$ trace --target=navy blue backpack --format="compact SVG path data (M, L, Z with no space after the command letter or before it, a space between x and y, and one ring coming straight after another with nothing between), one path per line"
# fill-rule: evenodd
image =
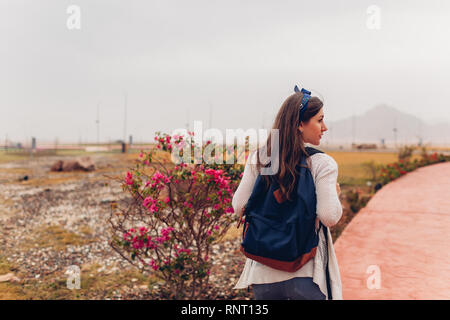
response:
M280 192L279 184L273 179L268 192L260 174L257 178L251 195L244 209L245 218L241 248L242 253L249 258L276 269L291 272L295 272L315 256L320 234L315 232L316 208L316 197L314 181L310 169L297 165L298 176L297 181L296 193L292 201L288 201ZM306 150L309 155L324 152L307 146ZM304 155L299 163L306 165L306 159Z

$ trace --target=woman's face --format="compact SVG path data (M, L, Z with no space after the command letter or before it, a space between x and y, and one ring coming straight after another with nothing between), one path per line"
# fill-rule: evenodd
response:
M319 146L321 138L324 132L328 130L325 124L323 119L324 117L323 108L318 112L315 116L311 118L307 124L304 124L302 120L301 125L300 123L299 129L302 133L304 142Z

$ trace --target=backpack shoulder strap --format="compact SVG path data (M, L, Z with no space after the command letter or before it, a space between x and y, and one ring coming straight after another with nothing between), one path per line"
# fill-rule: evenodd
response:
M317 153L324 153L323 151L316 149L312 147L307 146L305 149L306 151L309 155L310 156Z
M301 156L301 160L298 162L301 164L306 165L306 159L314 154L319 153L325 153L322 151L314 148L307 146L309 147L305 147L305 151L306 151L308 155L307 158L303 153Z
M320 226L323 230L323 232L326 242L326 268L325 273L326 271L326 276L327 290L328 300L332 300L331 282L330 278L329 267L329 263L328 244L328 232L326 227L320 221Z

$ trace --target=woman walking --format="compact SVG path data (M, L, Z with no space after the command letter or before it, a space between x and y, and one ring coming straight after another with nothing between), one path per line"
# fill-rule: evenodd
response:
M275 119L272 129L279 129L279 170L272 176L279 184L281 192L285 198L291 199L296 190L296 167L302 157L306 157L306 161L314 181L316 197L316 210L317 218L315 224L317 234L320 223L327 227L335 225L340 219L342 215L342 206L339 199L340 189L337 183L338 167L334 159L325 153L320 152L309 155L305 143L318 146L324 132L328 130L324 122L323 102L318 98L309 96L309 92L305 90L300 91L296 85L295 92L284 101ZM342 299L342 290L339 270L334 250L330 230L326 227L326 238L324 232L318 232L319 239L315 256L294 273L275 269L247 257L243 271L234 289L243 289L252 286L255 299L277 300L282 299L306 299L311 300ZM267 164L260 161L256 150L248 158L241 182L233 197L232 204L235 212L242 215L245 206L251 194L260 170ZM271 136L270 134L267 143L263 148L267 148L270 156ZM269 176L262 176L266 181L270 181Z

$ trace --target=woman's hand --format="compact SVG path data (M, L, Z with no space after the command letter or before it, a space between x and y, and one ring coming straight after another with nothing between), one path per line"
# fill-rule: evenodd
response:
M245 208L245 206L244 206L241 211L241 212L238 222L237 227L238 229L243 221L242 220L244 214Z

